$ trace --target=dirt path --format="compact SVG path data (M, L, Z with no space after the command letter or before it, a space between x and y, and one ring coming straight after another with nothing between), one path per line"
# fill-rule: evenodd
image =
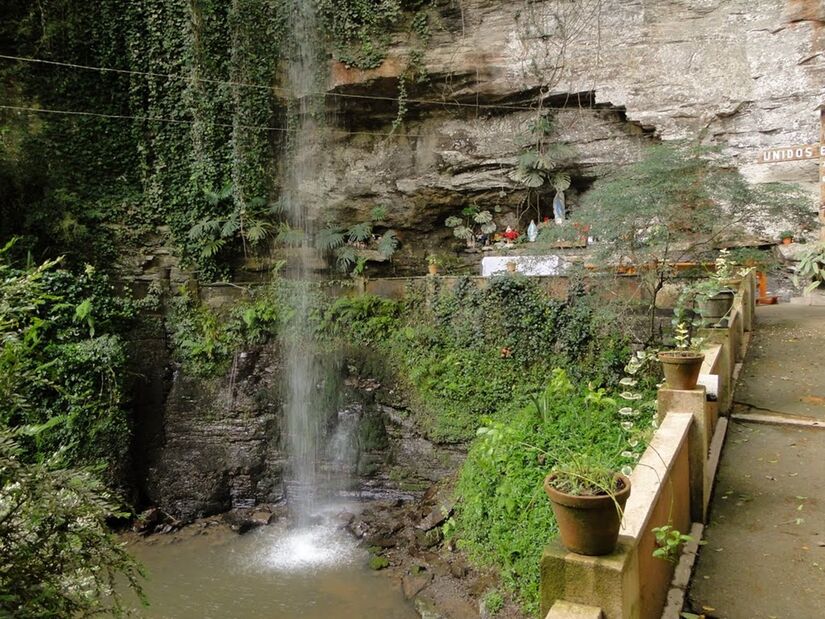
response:
M825 426L825 307L781 305L761 308L756 312L759 324L736 391L736 404L722 458L705 536L706 544L701 550L688 597L688 609L701 616L729 619L819 619L825 617ZM754 423L755 418L793 421L795 425Z

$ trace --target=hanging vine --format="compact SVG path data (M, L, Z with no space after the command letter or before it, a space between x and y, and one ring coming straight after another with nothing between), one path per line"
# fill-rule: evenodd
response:
M4 97L27 106L108 114L137 119L76 116L34 116L3 137L0 164L6 202L26 206L0 219L4 234L28 235L30 242L19 244L40 253L63 254L110 265L128 243L139 249L146 235L166 225L184 263L195 267L205 279L226 276L233 257L243 254L248 236L229 234L219 252L204 252L203 240L189 233L203 222L243 220L246 215L275 229L278 217L264 223L261 205L277 203L283 135L277 129L290 129L290 100L278 96L280 64L286 52L291 0L138 0L129 3L101 0L93 12L80 3L62 0L39 3L10 0L0 10L0 34L16 55L126 71L122 73L64 67L3 63L0 67ZM429 37L431 0L317 0L319 24L332 56L355 67L373 68L383 61L395 33L411 35L424 42ZM411 55L403 87L409 86L418 75L420 56ZM230 199L209 199L230 186Z

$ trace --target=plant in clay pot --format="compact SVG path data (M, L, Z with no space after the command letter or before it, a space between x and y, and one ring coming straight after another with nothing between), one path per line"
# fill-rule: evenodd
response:
M696 350L702 341L691 338L691 326L683 321L676 324L674 339L677 344L675 350L663 351L658 353L658 359L662 364L665 376L665 382L670 389L691 390L696 388L705 354Z
M630 494L630 479L606 465L603 457L593 454L577 454L565 462L558 464L545 479L544 488L551 502L558 526L562 543L568 550L580 554L594 556L610 554L616 547L624 507Z
M794 234L790 231L787 230L780 232L779 237L783 245L784 244L789 244L793 242Z
M430 275L437 275L439 271L440 266L442 266L442 261L436 254L431 254L427 256L428 270Z

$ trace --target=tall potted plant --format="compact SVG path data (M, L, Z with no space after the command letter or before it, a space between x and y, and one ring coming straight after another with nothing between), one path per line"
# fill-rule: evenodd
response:
M439 267L442 266L442 260L438 256L434 254L427 255L428 270L429 274L433 276L437 275L439 271Z
M696 388L701 368L705 355L697 350L701 342L691 337L691 327L683 321L676 324L674 339L677 347L673 350L658 352L658 359L662 364L667 386L672 389L685 390L691 390Z
M562 544L569 550L579 554L595 556L610 554L616 548L623 510L631 491L630 478L611 469L601 457L588 454L579 454L557 465L545 479L544 488L550 500L559 529Z

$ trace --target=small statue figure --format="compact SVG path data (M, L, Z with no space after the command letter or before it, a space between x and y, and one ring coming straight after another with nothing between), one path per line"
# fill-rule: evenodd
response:
M565 196L563 190L557 190L553 200L553 211L556 224L560 225L564 223L566 214L565 209Z
M533 220L531 220L527 230L528 241L532 243L536 241L538 234L538 228Z

